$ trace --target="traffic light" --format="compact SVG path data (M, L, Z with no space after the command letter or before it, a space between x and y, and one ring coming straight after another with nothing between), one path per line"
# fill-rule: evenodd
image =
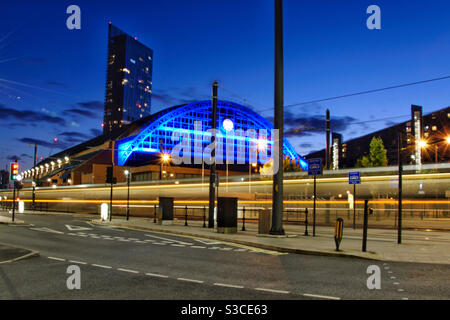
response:
M10 168L10 180L15 181L17 180L19 165L17 162L13 162L15 163L11 163Z

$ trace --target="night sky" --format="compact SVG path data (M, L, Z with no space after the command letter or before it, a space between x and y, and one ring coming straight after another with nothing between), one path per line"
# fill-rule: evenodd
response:
M212 81L219 81L219 99L230 100L250 107L270 119L273 115L274 0L252 0L80 1L56 1L3 1L0 5L0 169L18 157L22 169L30 168L33 160L33 144L38 142L38 155L45 157L100 134L102 128L107 56L107 30L109 21L154 50L152 112L181 103L210 99ZM446 0L390 0L386 1L344 0L284 0L284 27L285 105L325 98L450 75L450 2ZM450 105L450 79L410 87L286 108L285 113L285 130L292 145L302 155L323 148L325 140L323 132L311 131L289 134L294 129L300 127L324 127L325 108L330 108L334 131L342 133L345 140L406 120L410 115L410 104L422 105L426 114ZM81 30L68 30L66 26L66 9L71 3L81 7ZM366 9L371 3L381 7L381 30L369 30L366 26Z

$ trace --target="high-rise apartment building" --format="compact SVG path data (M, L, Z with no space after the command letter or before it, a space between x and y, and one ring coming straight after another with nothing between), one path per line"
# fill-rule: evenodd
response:
M131 36L109 23L108 40L108 58L105 101L104 110L103 134L110 133L115 129L151 114L152 73L153 57L153 50L140 43L136 38Z

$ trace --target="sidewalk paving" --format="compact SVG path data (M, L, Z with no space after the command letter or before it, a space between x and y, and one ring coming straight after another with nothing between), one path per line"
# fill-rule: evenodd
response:
M98 218L91 221L96 223L131 228L147 231L153 231L218 240L270 250L289 253L295 253L349 257L354 257L384 261L414 262L425 263L450 264L450 232L444 232L408 230L402 230L402 244L397 244L397 230L381 229L368 229L367 252L362 252L362 229L354 230L350 227L344 227L343 236L339 252L335 251L334 234L334 227L316 226L316 237L312 236L313 232L312 225L308 227L309 236L304 236L305 227L300 225L283 225L287 237L283 237L257 234L257 223L245 223L246 231L241 231L242 223L238 224L238 232L234 234L219 234L216 229L202 228L203 221L188 221L188 226L184 226L184 220L175 220L172 225L164 225L154 224L153 219L132 217L127 222L124 217L113 217L112 221L102 221Z

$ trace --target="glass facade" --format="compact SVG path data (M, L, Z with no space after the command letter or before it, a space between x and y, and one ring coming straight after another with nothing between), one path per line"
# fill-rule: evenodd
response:
M104 124L104 133L112 132L115 129L151 114L152 73L153 55L153 51L132 37L111 24L109 24L108 43L108 58L106 88Z

